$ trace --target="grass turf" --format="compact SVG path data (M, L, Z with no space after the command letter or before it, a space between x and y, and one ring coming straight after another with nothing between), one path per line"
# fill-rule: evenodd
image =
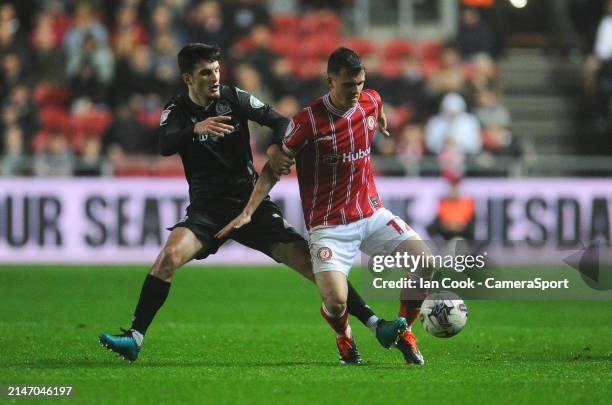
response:
M419 403L423 402L540 403L548 399L560 403L608 403L612 390L612 302L520 302L468 301L469 315L467 329L452 339L437 339L427 335L418 324L415 329L427 362L426 367L405 366L398 351L381 349L371 334L354 318L351 323L365 363L359 367L338 365L333 335L318 314L319 297L315 287L283 267L236 268L228 267L189 267L181 270L173 283L169 298L150 328L138 361L130 365L97 345L97 335L102 331L118 332L118 326L128 326L146 271L144 267L3 266L0 272L0 384L50 384L73 385L77 403L176 403L180 402L217 403ZM379 315L391 317L397 308L396 302L372 302Z

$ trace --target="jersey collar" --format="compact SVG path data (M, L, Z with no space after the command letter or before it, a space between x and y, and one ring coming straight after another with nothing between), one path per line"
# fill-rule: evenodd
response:
M359 102L357 102L356 106L344 111L339 109L332 104L331 100L330 93L327 93L323 98L323 102L327 110L331 113L340 117L347 118L352 115L359 105Z

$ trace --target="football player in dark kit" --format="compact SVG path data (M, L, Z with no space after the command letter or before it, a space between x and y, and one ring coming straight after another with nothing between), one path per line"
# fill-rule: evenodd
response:
M188 92L172 98L161 114L159 135L161 152L165 156L180 153L189 187L190 204L185 217L171 228L170 234L144 282L130 329L118 335L102 333L99 338L101 344L130 361L136 360L146 331L168 295L172 278L179 267L194 259L202 259L216 252L225 241L217 239L213 236L244 209L258 176L253 166L248 121L254 121L273 129L273 141L268 150L271 165L276 173L287 173L292 163L281 151L280 146L289 120L247 92L237 88L220 84L219 48L210 45L193 43L185 46L178 54L178 64ZM254 213L251 222L232 234L231 238L244 245L262 252L295 270L310 281L314 281L307 242L285 221L279 209L268 197ZM406 328L406 321L402 317L389 322L378 318L349 284L349 313L356 316L374 332L380 344L388 349Z

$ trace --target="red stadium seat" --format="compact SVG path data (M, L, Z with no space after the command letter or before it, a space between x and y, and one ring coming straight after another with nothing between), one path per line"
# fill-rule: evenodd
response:
M57 129L65 131L69 128L70 120L70 115L67 109L65 108L53 105L48 105L50 106L43 107L40 113L41 123L42 129L46 130Z
M394 58L387 58L383 63L381 69L381 73L384 77L391 78L396 77L400 74L401 70L401 66L398 59Z
M86 113L75 115L73 115L70 124L74 138L79 138L85 135L91 135L102 136L112 121L112 116L109 111L100 109L95 109Z
M299 37L292 35L273 35L270 39L270 46L272 50L281 55L289 57L297 55L299 51L301 41Z
M419 44L419 55L423 61L437 61L440 59L443 48L443 44L439 41L427 41Z
M151 168L151 174L154 175L166 177L184 177L185 174L181 159L176 155L174 156L161 158L154 167Z
M276 35L280 35L281 36L297 32L299 25L300 18L298 15L288 14L279 14L273 16L271 24L272 28Z
M41 83L34 88L33 97L36 103L41 107L52 105L57 106L67 106L70 98L69 90L64 86L47 83Z
M366 38L360 37L350 37L344 39L341 44L342 45L347 47L355 51L361 56L367 55L376 52L376 47L372 41Z
M335 36L323 33L323 34L312 35L306 38L300 43L299 50L299 54L300 58L326 58L339 46L340 38Z
M408 55L413 54L415 50L415 46L413 42L403 39L395 39L385 42L384 49L383 53L385 58L397 58Z

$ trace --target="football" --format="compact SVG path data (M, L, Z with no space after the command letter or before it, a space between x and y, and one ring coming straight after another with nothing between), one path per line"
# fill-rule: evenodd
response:
M446 338L451 337L457 334L465 327L467 320L467 308L463 300L457 295L451 292L446 291L442 291L430 295L424 301L421 307L420 318L423 327L427 332L436 337Z

